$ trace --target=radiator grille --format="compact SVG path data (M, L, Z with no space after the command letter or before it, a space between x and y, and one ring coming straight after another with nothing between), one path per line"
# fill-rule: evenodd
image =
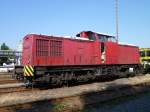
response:
M62 56L62 41L54 40L50 40L50 54L49 52L50 56Z
M50 41L46 40L38 39L36 41L36 55L39 56L48 56L48 42Z
M62 41L60 40L49 40L37 39L36 42L36 55L39 56L62 56L63 55L62 48Z

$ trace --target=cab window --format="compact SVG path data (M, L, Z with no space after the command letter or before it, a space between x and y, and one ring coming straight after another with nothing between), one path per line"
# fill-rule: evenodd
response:
M105 42L108 41L108 37L104 35L100 35L99 38L99 39L101 42Z
M96 40L96 37L94 33L90 33L89 35L89 39L92 40Z
M100 42L109 42L107 41L112 42L116 42L116 38L112 36L103 35L99 35L98 38Z

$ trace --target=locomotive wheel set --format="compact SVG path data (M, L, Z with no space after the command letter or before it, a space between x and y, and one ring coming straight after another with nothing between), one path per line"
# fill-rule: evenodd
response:
M15 66L14 75L19 80L25 79L29 84L40 82L46 82L50 84L54 84L59 85L80 82L84 82L89 81L98 80L102 78L121 77L125 77L137 75L143 72L143 68L140 62L140 58L139 49L137 46L120 44L116 42L115 37L108 35L101 34L90 31L83 31L76 35L76 37L66 37L48 36L44 35L30 34L24 37L23 43L22 66Z

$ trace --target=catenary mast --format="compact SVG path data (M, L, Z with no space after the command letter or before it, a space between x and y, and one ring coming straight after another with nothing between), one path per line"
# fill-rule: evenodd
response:
M115 0L115 12L116 16L115 14L116 18L116 39L118 43L119 37L119 22L118 17L119 19L118 14L118 0Z

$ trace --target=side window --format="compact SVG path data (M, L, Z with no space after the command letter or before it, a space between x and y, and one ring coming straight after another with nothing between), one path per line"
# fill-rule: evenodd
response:
M89 39L92 40L96 40L96 38L95 34L91 33L90 35L89 33Z
M108 41L108 37L104 35L100 35L99 38L100 43L101 42L105 42Z

